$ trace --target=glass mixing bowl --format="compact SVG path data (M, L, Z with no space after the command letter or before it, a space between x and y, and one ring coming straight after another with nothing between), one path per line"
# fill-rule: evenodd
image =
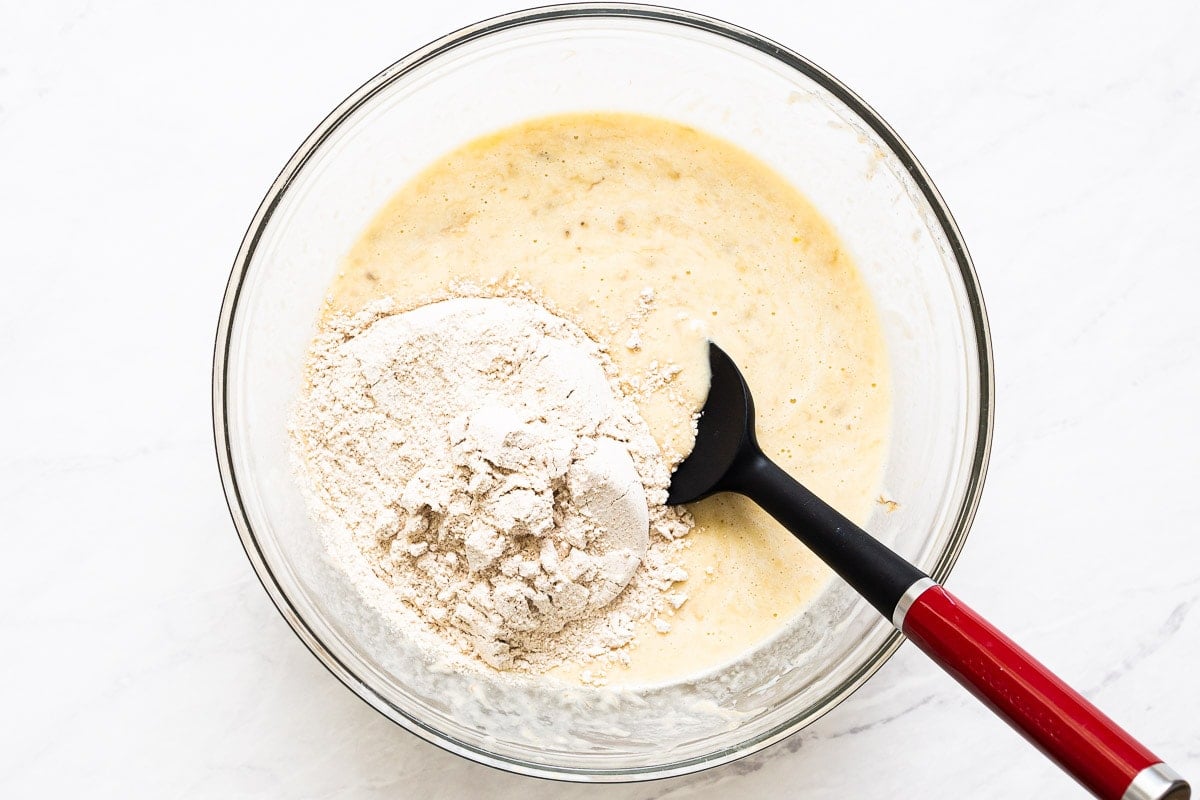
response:
M629 111L670 118L716 134L756 154L801 190L832 223L851 252L877 304L893 371L893 437L880 492L902 504L893 514L880 507L865 527L939 580L946 577L968 533L983 481L990 443L993 386L989 337L983 304L965 245L942 199L911 152L877 114L837 80L793 52L751 32L699 15L647 6L592 4L539 8L484 21L432 43L389 67L350 96L307 138L271 187L251 223L236 259L219 319L213 378L214 426L220 469L234 523L264 587L295 632L336 677L378 711L424 739L475 761L528 775L595 781L647 779L695 771L745 756L803 728L855 691L896 649L902 637L846 586L834 580L807 612L801 632L750 655L771 677L757 684L729 683L719 704L733 716L715 722L644 733L667 699L650 692L638 704L614 705L620 725L588 726L598 699L582 689L555 723L538 710L537 719L571 728L565 741L530 735L519 723L526 695L479 691L470 676L447 674L436 691L414 677L415 664L398 657L384 627L325 558L290 466L285 420L301 386L301 367L325 293L341 257L382 203L434 158L461 143L528 118L570 111ZM469 707L445 700L460 689L473 699Z

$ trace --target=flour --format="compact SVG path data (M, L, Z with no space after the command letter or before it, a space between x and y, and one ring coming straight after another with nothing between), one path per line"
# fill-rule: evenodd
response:
M636 623L650 618L660 633L671 629L658 613L679 607L687 596L670 588L687 577L673 559L692 523L684 512L664 506L670 471L633 403L620 392L613 369L602 350L577 327L528 299L471 297L445 300L399 314L384 300L353 316L334 317L318 335L310 351L308 383L291 430L309 491L323 514L331 557L346 559L345 536L371 567L368 572L345 565L367 601L384 593L400 599L412 615L393 621L402 629L415 618L451 646L498 669L538 672L595 658L625 660Z

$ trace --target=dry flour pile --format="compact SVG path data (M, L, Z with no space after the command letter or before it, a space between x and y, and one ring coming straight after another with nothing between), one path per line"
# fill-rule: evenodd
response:
M366 598L388 591L452 646L497 668L538 672L597 656L623 659L637 623L687 599L669 588L687 576L671 559L691 525L686 513L664 506L670 474L655 442L632 403L615 390L605 354L580 329L527 299L474 297L449 299L397 314L387 302L330 321L313 342L307 384L291 428L307 484L326 521L327 537L349 537L371 568L367 575L348 569ZM346 551L331 540L330 552L336 559Z

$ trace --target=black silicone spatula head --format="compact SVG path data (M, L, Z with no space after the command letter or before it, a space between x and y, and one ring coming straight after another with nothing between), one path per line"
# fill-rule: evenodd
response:
M672 505L694 502L724 489L722 482L740 455L749 450L757 450L754 429L754 405L749 388L737 367L728 354L710 341L709 352L711 379L709 393L698 422L698 430L693 451L676 469L672 477L667 503Z

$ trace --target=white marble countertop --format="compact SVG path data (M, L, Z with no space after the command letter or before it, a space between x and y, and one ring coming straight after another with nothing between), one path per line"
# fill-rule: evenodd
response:
M908 645L857 694L803 733L754 757L699 775L643 785L569 786L515 777L476 766L421 742L377 715L330 676L291 633L257 583L230 524L211 449L209 372L213 331L228 270L245 226L277 170L316 122L358 84L409 50L455 27L512 8L506 2L337 4L90 2L0 4L0 358L5 431L0 448L1 797L174 797L523 798L939 798L1078 797L1083 793ZM691 7L769 34L828 68L873 104L913 147L945 195L971 246L991 313L998 385L994 457L978 521L950 585L1191 778L1200 780L1200 543L1196 507L1200 491L1200 269L1200 6L1188 3L1114 4L1020 2L986 9L954 2L784 4L706 0Z

